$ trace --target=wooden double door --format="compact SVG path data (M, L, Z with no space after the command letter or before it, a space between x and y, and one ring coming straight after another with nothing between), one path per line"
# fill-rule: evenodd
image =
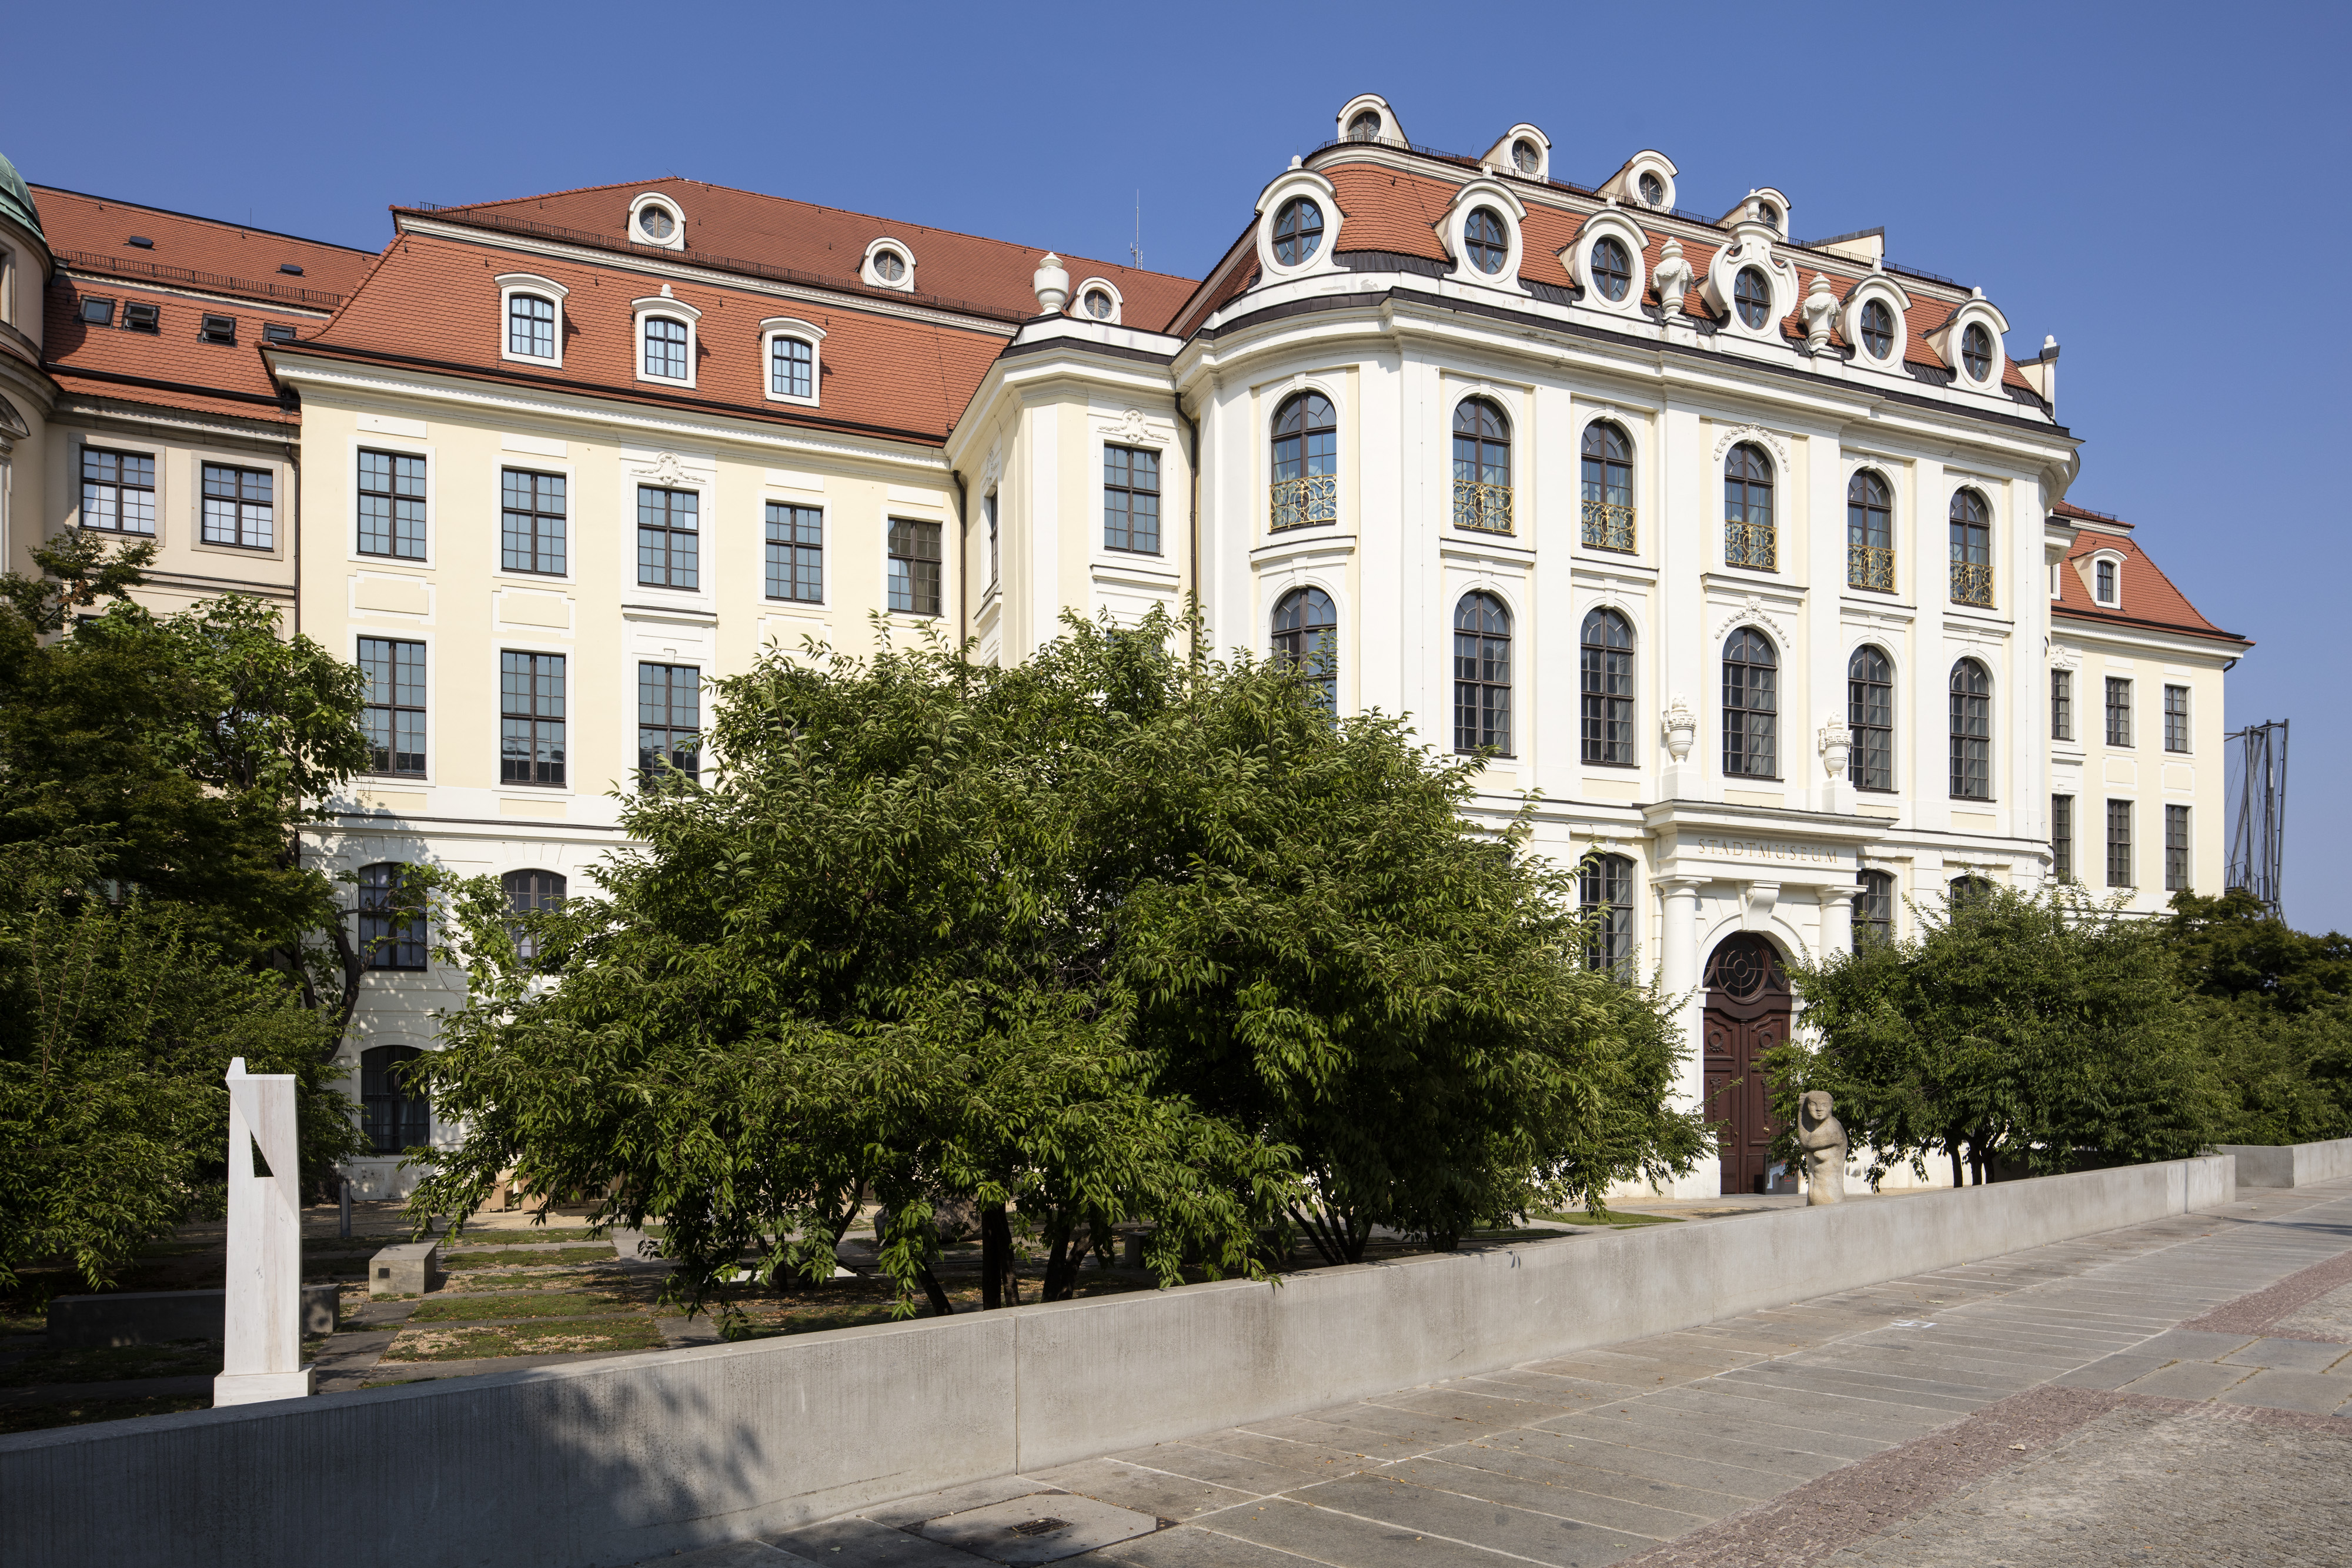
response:
M1706 969L1703 1030L1704 1084L1708 1118L1717 1124L1723 1194L1765 1192L1771 1165L1769 1147L1779 1129L1769 1113L1769 1097L1761 1063L1765 1053L1788 1040L1791 1011L1790 986L1779 951L1762 936L1743 932L1726 938L1712 954Z

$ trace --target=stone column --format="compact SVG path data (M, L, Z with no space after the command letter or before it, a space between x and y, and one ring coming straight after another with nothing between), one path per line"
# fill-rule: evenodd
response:
M300 1283L299 1173L294 1076L248 1074L240 1057L232 1061L226 1078L230 1098L224 1368L215 1380L215 1407L310 1396L314 1374L300 1364ZM266 1176L256 1170L257 1152L268 1169Z
M1840 886L1833 885L1819 888L1816 893L1821 910L1820 960L1826 961L1832 955L1853 950L1853 904L1859 892L1858 885Z
M1705 1070L1702 1051L1703 998L1699 992L1702 959L1697 948L1697 892L1707 879L1691 875L1668 875L1654 879L1664 899L1659 962L1660 985L1666 997L1675 999L1688 1053L1683 1064L1680 1090L1685 1105L1696 1106L1705 1103ZM1675 1184L1675 1197L1700 1197L1719 1190L1719 1166L1711 1147L1691 1176Z

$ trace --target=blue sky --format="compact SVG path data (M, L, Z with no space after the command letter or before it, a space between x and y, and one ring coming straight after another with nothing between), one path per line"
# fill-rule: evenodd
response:
M2352 207L2340 68L2352 35L2352 7L2026 5L1443 8L1364 4L1341 7L1184 5L1092 7L194 6L39 7L11 23L25 60L0 100L0 147L31 180L374 248L388 235L388 203L470 201L673 173L1112 259L1126 255L1140 192L1145 265L1197 276L1238 232L1263 182L1329 133L1338 105L1360 89L1387 95L1415 141L1475 154L1522 119L1550 134L1559 175L1590 184L1648 145L1676 160L1683 205L1718 212L1764 183L1787 192L1801 237L1885 225L1891 258L1980 286L2012 322L2012 352L2061 340L2060 416L2087 444L2073 500L2135 520L2140 541L2211 619L2260 643L2230 678L2230 723L2284 716L2294 723L2285 903L2298 926L2352 927L2352 827L2339 809L2352 738L2333 642L2352 614L2343 445L2352 408L2340 340Z

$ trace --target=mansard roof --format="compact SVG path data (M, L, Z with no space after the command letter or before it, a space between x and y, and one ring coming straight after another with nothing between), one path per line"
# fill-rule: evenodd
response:
M35 185L52 252L58 265L132 283L143 282L329 309L358 284L373 260L373 252L57 188ZM147 247L130 245L133 235L152 241ZM299 275L280 271L288 264L302 268Z
M2077 526L2078 533L2067 554L2065 566L2058 574L2061 596L2053 606L2053 617L2110 625L2122 629L2156 629L2252 647L2252 640L2219 628L2201 614L2133 538L2132 523L2062 500L2052 509L2054 517ZM2119 604L2111 608L2095 603L2076 562L2110 550L2123 559L2118 582Z

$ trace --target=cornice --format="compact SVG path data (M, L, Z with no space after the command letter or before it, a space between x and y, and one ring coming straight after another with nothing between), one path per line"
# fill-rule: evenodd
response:
M206 416L189 411L169 409L163 405L100 400L61 395L50 418L57 423L77 420L105 420L222 436L233 436L289 447L299 445L299 426L278 421L236 422L226 416Z
M124 291L159 295L243 309L251 312L292 316L324 322L334 315L333 308L300 305L217 291L198 289L153 280L129 278L119 275L59 265L58 276L80 283L102 287L108 294Z

